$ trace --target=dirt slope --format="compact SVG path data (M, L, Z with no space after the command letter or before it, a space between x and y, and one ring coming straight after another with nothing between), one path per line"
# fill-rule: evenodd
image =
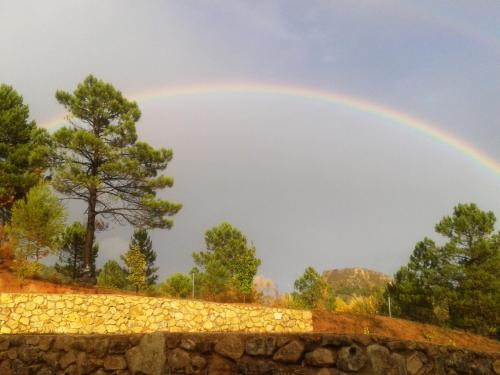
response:
M423 342L441 345L461 347L477 351L500 353L500 342L480 336L461 331L442 328L431 325L418 323L405 320L392 318L381 316L367 316L345 313L313 312L313 324L315 332L328 332L344 334L371 334L379 336L391 337L397 339Z

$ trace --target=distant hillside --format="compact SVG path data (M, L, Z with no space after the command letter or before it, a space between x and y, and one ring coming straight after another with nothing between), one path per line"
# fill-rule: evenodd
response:
M322 276L330 284L337 295L345 299L355 295L367 296L384 287L392 279L389 276L380 272L362 268L343 268L324 271Z

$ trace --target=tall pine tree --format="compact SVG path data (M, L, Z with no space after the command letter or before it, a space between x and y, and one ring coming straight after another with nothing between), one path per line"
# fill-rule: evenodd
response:
M157 196L157 192L173 185L173 179L160 174L172 159L173 155L172 150L162 148L155 149L146 143L138 141L135 124L140 118L141 113L136 103L128 100L110 84L89 75L73 92L57 91L56 98L70 113L71 126L59 129L53 136L56 148L55 159L57 169L52 183L58 191L71 198L82 201L86 207L86 236L84 252L85 278L89 283L94 281L90 276L90 268L96 227L100 223L99 219L112 220L120 224L128 224L153 228L170 228L173 224L171 217L181 209L181 205L161 199Z
M135 245L139 248L141 252L144 256L146 263L146 283L149 287L155 284L158 278L157 272L159 268L155 266L155 263L157 256L156 252L153 249L151 240L146 229L142 228L136 228L131 239L129 247L131 250Z

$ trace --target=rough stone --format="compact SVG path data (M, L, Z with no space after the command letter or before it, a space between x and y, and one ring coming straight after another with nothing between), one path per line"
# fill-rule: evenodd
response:
M179 346L184 349L190 351L191 351L195 350L196 346L196 342L193 340L189 338L187 338L181 340Z
M296 363L301 357L304 350L304 345L301 341L297 340L293 340L282 347L274 354L273 359L279 362L288 363Z
M138 345L130 349L126 353L126 358L129 370L133 374L142 373L150 375L163 375L164 365L166 361L165 348L165 338L163 334L151 334L143 336L143 337Z
M372 370L374 375L387 375L389 372L389 370L394 368L390 354L389 350L385 347L377 344L374 344L367 347L367 354L370 361Z
M334 353L330 350L326 348L318 348L311 352L305 354L305 359L306 363L318 367L330 366L335 363L336 357Z
M258 356L260 355L265 356L270 356L273 354L276 347L276 338L268 336L261 337L257 336L258 337L249 338L246 342L245 349L247 354Z
M406 359L406 367L409 375L417 375L424 366L425 362L425 356L423 353L419 352L412 352Z
M108 352L110 354L122 354L126 352L130 345L128 338L125 336L119 336L111 338L109 345Z
M232 375L236 373L236 367L234 363L230 360L217 354L213 356L213 357L209 364L208 371L208 375Z
M337 367L345 371L358 371L362 369L365 365L367 360L367 356L363 352L362 348L354 344L346 347L342 347L338 354L337 361Z
M493 370L495 374L499 375L500 373L500 359L498 359L494 361L492 365Z
M241 338L233 335L226 335L217 342L214 349L217 353L235 360L240 358L242 356L245 349L245 344Z
M188 352L180 348L176 348L168 354L168 367L175 372L178 371L187 372L191 370L191 360Z
M197 373L204 369L207 363L206 359L203 357L199 355L194 355L191 359L191 364L193 373Z
M59 360L59 363L62 369L65 369L70 365L76 362L77 358L74 352L73 351L69 351L61 356Z
M126 369L127 365L126 361L125 360L122 356L116 355L108 355L104 360L103 365L105 370L121 370Z

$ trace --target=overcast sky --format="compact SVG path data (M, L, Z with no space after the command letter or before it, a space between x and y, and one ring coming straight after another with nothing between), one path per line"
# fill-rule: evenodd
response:
M500 1L496 0L418 0L218 1L127 1L123 0L45 1L0 0L0 82L14 85L30 107L32 118L41 124L63 112L53 95L57 89L72 90L89 72L109 82L127 95L173 85L233 82L295 85L341 93L376 103L430 122L468 143L499 163L500 159ZM143 115L138 125L140 138L156 146L174 148L174 160L166 172L175 178L175 186L161 196L185 204L171 231L152 231L162 280L175 271L188 271L192 266L191 252L202 250L205 230L225 220L240 228L255 245L263 264L258 272L276 281L281 291L289 290L307 265L320 270L345 267L365 267L392 274L407 260L416 242L426 236L434 237L433 226L459 202L474 202L500 216L500 175L443 143L415 131L368 114L324 102L281 95L239 93L198 95L139 102ZM100 235L100 264L126 251L131 229L114 225ZM72 217L83 220L83 211L72 208Z

